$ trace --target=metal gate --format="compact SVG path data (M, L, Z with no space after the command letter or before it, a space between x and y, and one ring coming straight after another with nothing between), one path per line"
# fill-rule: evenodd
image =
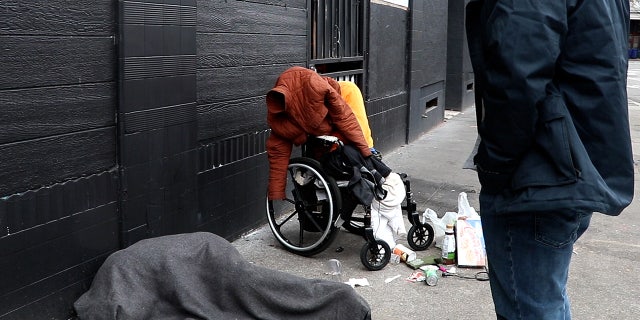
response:
M367 1L355 0L309 0L310 14L309 29L310 35L310 53L309 66L314 68L321 74L342 80L355 82L362 90L364 82L365 71L367 16Z

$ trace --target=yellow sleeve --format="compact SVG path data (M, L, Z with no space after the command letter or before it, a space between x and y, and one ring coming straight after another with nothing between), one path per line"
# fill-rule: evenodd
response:
M371 149L373 146L373 140L371 132L369 125L364 103L364 100L360 90L356 84L352 82L348 81L339 81L341 94L342 97L345 101L351 108L356 117L368 145Z

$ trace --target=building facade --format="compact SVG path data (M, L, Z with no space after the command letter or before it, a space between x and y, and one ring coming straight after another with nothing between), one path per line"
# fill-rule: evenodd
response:
M629 52L630 58L634 59L638 58L638 50L640 46L640 3L637 1L631 1L630 25L629 36Z
M209 231L231 240L266 222L265 200L268 165L264 146L267 136L265 95L281 72L292 66L316 67L327 75L356 82L362 89L376 147L384 152L413 140L444 120L445 99L451 101L453 110L463 108L472 85L468 68L450 69L465 58L465 44L459 33L451 39L447 34L449 22L459 23L463 8L452 8L446 0L405 1L279 0L130 0L26 1L0 0L0 58L3 62L0 83L0 217L0 319L65 319L73 314L72 304L89 286L93 276L107 256L142 239L184 232ZM447 50L456 53L455 60L448 59ZM453 86L453 96L444 95Z

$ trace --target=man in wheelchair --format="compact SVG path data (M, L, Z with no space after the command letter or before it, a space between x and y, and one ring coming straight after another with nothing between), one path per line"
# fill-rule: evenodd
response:
M372 154L355 116L340 94L340 87L337 81L331 78L322 76L312 70L300 67L292 67L282 73L276 82L276 86L267 93L267 121L271 129L271 133L267 141L267 149L270 167L268 199L285 199L285 185L287 168L292 151L292 145L300 146L307 142L308 136L334 136L357 149L363 158L369 158Z
M300 67L292 67L282 73L273 88L267 94L267 121L272 130L266 144L270 168L267 199L269 224L276 237L289 251L304 255L312 255L325 249L335 237L338 232L332 232L346 222L345 228L352 231L351 213L357 204L362 204L365 209L365 217L362 222L363 232L367 243L361 252L362 263L371 270L381 269L388 262L390 255L390 244L395 246L395 239L388 237L386 242L375 238L371 226L371 203L384 201L387 191L383 186L386 178L397 175L379 159L373 156L359 123L350 107L341 96L339 83L334 79L322 76L312 70ZM302 146L302 157L291 159L293 145ZM283 208L294 213L279 214L275 212ZM397 176L393 181L400 181L400 186L406 181ZM296 227L289 227L290 222L300 222ZM402 213L398 202L399 216L402 220ZM405 223L400 223L403 231ZM406 197L402 194L401 201Z

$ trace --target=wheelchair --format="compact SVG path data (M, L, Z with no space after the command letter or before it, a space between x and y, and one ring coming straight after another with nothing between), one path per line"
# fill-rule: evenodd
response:
M340 150L343 146L341 141L334 137L321 136L323 137L310 137L308 142L302 146L301 157L290 158L286 185L286 200L267 200L267 215L270 228L276 239L287 251L304 256L311 256L323 251L334 241L341 227L352 233L362 236L366 241L360 251L360 261L370 271L382 270L390 261L392 249L385 241L375 238L371 222L371 205L361 204L349 189L349 173L331 175L323 156L329 150ZM411 226L407 234L407 241L412 250L421 251L427 249L434 240L434 228L421 219L416 210L417 206L413 199L408 175L400 174L407 194L401 207L406 213ZM374 185L373 177L362 175ZM355 210L359 206L363 208L357 214Z

